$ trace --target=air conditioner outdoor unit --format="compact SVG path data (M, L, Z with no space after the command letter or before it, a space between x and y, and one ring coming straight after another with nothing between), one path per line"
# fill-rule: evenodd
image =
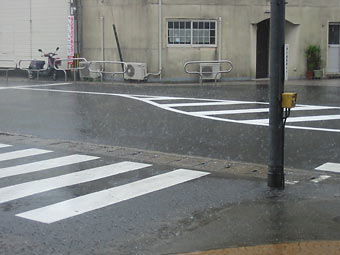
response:
M200 66L200 73L203 81L204 80L215 80L215 77L218 81L221 78L221 74L219 73L216 78L216 74L220 71L220 63L201 63Z
M145 79L147 75L147 64L145 63L126 63L127 65L127 70L125 74L124 75L124 79L129 80L145 80Z

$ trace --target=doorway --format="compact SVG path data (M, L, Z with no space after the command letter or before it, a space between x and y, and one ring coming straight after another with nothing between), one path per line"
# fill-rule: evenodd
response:
M329 26L328 50L328 73L339 73L340 71L340 23L330 23Z
M256 62L256 77L257 79L262 78L268 78L269 74L269 47L270 25L270 19L267 19L257 24L257 31Z

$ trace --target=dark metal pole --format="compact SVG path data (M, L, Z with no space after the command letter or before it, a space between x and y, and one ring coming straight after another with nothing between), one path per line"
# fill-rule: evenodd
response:
M120 59L121 62L125 62L123 60L123 58L120 45L118 36L115 24L113 24L113 29L116 41L117 46ZM122 68L123 73L124 71L124 64L121 64Z
M269 138L269 154L268 177L268 186L275 188L284 189L285 182L284 179L284 130L283 119L282 98L282 94L284 90L284 54L285 32L285 0L271 0L270 38L270 82L269 99L270 103L269 116L270 133Z

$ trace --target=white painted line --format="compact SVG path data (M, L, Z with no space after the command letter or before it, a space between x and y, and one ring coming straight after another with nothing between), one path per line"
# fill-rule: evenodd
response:
M47 84L31 85L15 86L0 87L0 89L12 89L29 88L39 87L52 86L57 86L70 85L73 83L53 83L51 84Z
M313 110L326 110L339 109L339 107L327 106L298 106L296 107L291 109L291 111L296 111Z
M331 120L335 120L340 119L340 115L321 115L319 116L314 116L296 117L290 117L287 119L287 123L297 122L301 122L318 121Z
M318 183L327 179L331 177L332 176L326 175L320 175L318 178L311 180L311 182Z
M32 156L39 155L51 152L53 151L44 150L32 148L30 149L21 150L9 152L0 154L0 161L10 160L15 159Z
M218 101L216 102L209 102L191 103L180 103L166 104L162 104L163 107L186 107L203 106L211 106L228 105L245 104L251 104L254 102L238 101Z
M298 104L295 106L300 107L326 107L326 108L330 107L332 109L340 109L340 107L338 106L327 106L313 105Z
M332 172L340 173L340 164L338 163L333 163L327 162L329 163L326 163L314 169L318 170Z
M179 169L168 173L155 176L145 179L124 185L101 191L82 196L44 207L18 214L16 216L45 223L52 223L58 221L111 205L134 198L153 192L160 190L195 179L208 175L209 173L183 169Z
M96 157L76 154L74 155L45 160L32 163L25 164L11 167L1 168L0 171L0 178L29 173L45 170L49 169L68 165L77 163L84 162L96 159L98 159L98 157Z
M156 97L142 98L146 100L156 101L171 100L182 100L183 98L170 97L164 96L158 96L160 97Z
M270 110L267 108L257 108L255 109L244 109L230 110L226 110L208 111L192 112L191 111L192 115L199 116L216 115L220 115L239 114L256 113L260 113L267 112Z
M295 129L305 130L314 131L331 132L340 133L340 129L336 129L322 128L307 127L301 126L291 126L287 125L286 128Z
M269 119L253 119L251 120L241 120L240 122L244 124L259 125L269 125Z
M287 180L286 179L285 184L292 185L294 185L299 183L299 181L291 181Z
M208 111L192 112L191 113L196 116L217 115L221 115L238 114L260 113L262 113L269 112L269 108L256 108L254 109L246 109L226 110ZM317 110L334 109L334 107L322 107L314 106L316 107L311 107L307 106L309 107L300 107L294 108L291 110L296 111L300 111ZM262 121L261 119L261 122L264 122L264 120Z
M94 168L60 176L39 180L24 183L6 187L0 189L0 203L2 203L32 195L56 189L69 186L88 182L112 176L127 172L136 170L151 166L152 165L139 163L131 162L122 162L118 163Z
M1 144L0 143L0 148L12 147L11 146L13 145Z
M332 120L336 120L340 119L340 115L321 115L317 116L313 116L297 117L291 117L287 118L287 123L302 122L319 121ZM269 124L269 119L255 119L251 120L243 120L242 123L247 124Z

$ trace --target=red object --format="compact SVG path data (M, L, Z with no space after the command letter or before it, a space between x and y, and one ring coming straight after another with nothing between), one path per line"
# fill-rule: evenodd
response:
M314 75L314 72L312 71L307 71L306 74L306 79L310 80L313 79Z

